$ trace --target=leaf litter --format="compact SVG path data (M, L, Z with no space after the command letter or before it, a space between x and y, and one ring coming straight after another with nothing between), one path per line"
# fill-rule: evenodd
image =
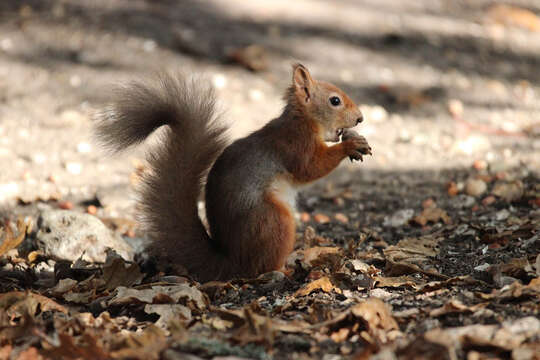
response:
M0 315L0 358L127 359L194 359L220 357L264 359L314 358L385 359L448 358L484 359L488 358L535 359L540 348L540 232L537 178L530 176L509 182L487 181L485 192L494 199L486 203L481 196L471 202L456 185L456 193L448 193L447 183L460 184L472 175L452 172L431 178L433 188L422 199L403 184L403 191L410 194L400 206L411 210L410 220L389 225L383 205L390 200L384 185L353 196L341 197L350 191L350 181L332 184L334 195L325 194L311 212L336 214L355 203L355 196L364 198L364 212L348 214L348 223L331 216L329 222L319 222L310 215L300 224L297 244L284 269L265 274L255 279L238 279L200 284L187 277L157 273L142 262L127 261L110 249L104 263L70 262L47 258L35 242L30 219L2 225ZM359 189L365 189L372 180L360 177L355 179ZM331 196L339 196L343 201L333 201ZM322 193L315 188L310 196Z

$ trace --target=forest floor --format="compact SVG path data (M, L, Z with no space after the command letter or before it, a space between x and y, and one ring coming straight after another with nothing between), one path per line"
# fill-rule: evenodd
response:
M238 358L405 359L539 359L540 335L540 6L533 0L494 1L282 0L249 2L237 0L192 1L94 0L3 0L0 5L0 215L5 221L0 233L0 359L71 358L194 359L220 357ZM360 105L366 120L356 129L368 139L374 154L360 163L345 162L335 173L302 192L298 200L298 241L285 269L256 278L199 284L184 277L154 274L109 252L105 263L66 261L50 255L59 249L36 239L45 228L39 216L59 208L94 215L135 245L142 235L135 224L132 194L137 172L144 166L144 148L110 158L91 141L92 114L106 106L115 85L163 70L203 73L216 89L233 140L247 134L281 113L283 91L289 85L291 64L300 60L318 78L337 84Z

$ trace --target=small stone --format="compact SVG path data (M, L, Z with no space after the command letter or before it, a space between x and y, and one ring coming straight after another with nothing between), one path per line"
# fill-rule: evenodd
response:
M523 196L524 191L524 187L522 181L515 181L511 183L499 182L494 185L492 192L492 194L499 197L508 202L512 202L519 199Z
M475 160L473 164L473 168L477 170L483 170L487 169L488 164L487 163L485 160Z
M487 185L483 180L470 178L471 179L468 179L465 185L465 191L468 195L477 197L478 196L484 193L487 189Z
M319 214L315 214L314 217L313 217L316 222L320 224L325 224L330 222L330 218L326 215L318 213Z
M47 177L47 181L53 183L57 183L58 181L58 176L54 174L52 174Z
M413 218L414 214L414 210L412 209L402 209L397 211L390 217L385 217L384 219L383 226L398 227L402 226L406 224Z
M488 206L492 204L496 201L496 198L492 195L490 195L486 197L482 200L482 204L485 206Z
M300 220L305 223L309 222L311 219L311 218L310 214L306 212L302 212L300 215Z
M432 198L428 198L422 202L422 206L424 209L428 208L432 208L436 207L436 203Z
M456 99L452 99L448 101L448 110L451 115L455 118L461 118L462 114L463 114L464 108L463 103L459 100Z
M487 263L484 263L484 264L474 267L474 270L479 271L485 271L489 269L491 265Z
M65 210L69 210L73 209L74 206L72 202L70 201L62 201L58 203L58 208Z
M77 175L81 174L83 167L84 166L80 163L74 162L68 162L65 164L65 168L70 174Z
M97 213L97 207L93 205L89 205L86 210L87 213L91 215L96 215Z
M510 215L510 213L507 209L503 209L495 213L495 220L498 221L503 221L507 219Z
M342 223L348 223L349 220L347 216L341 213L338 213L334 216L336 220Z
M449 196L456 196L459 192L459 190L457 184L454 182L452 181L448 183L447 188L447 192Z
M91 146L90 144L85 142L80 142L82 143L77 144L77 152L82 153L90 153L91 151Z

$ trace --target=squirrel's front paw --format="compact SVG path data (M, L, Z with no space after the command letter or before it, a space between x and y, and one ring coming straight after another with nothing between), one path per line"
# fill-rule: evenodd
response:
M352 130L346 130L343 135L342 139L346 149L346 153L351 160L358 160L363 161L363 155L372 155L371 147L369 145L366 139L361 135Z

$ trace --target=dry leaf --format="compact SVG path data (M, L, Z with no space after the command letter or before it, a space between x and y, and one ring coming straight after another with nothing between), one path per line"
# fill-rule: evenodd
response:
M335 287L327 276L321 278L313 281L309 283L297 291L294 295L295 297L302 296L307 296L312 292L317 290L321 290L328 293L332 292L334 290L339 293L341 293L340 289Z
M458 300L451 300L441 307L430 311L429 316L436 317L451 313L456 313L471 312L473 313L480 309L485 308L489 303L483 303L471 306L465 305Z
M446 224L450 224L451 220L446 211L436 207L430 207L424 209L421 214L413 218L412 221L422 226L426 226L429 222L436 223L440 221Z
M0 257L6 253L10 250L15 248L21 244L25 237L28 225L23 219L19 218L17 221L17 232L18 232L17 236L14 235L11 228L9 222L6 222L4 226L0 231L0 235L5 234L5 235L0 246Z
M103 266L103 278L105 282L105 289L112 290L117 288L120 286L124 286L128 287L139 283L145 277L140 271L137 263L132 263L128 264L122 257L112 250L107 250L107 257L104 265Z
M317 266L331 262L337 257L341 257L341 249L336 247L312 247L304 250L304 262L312 266Z

